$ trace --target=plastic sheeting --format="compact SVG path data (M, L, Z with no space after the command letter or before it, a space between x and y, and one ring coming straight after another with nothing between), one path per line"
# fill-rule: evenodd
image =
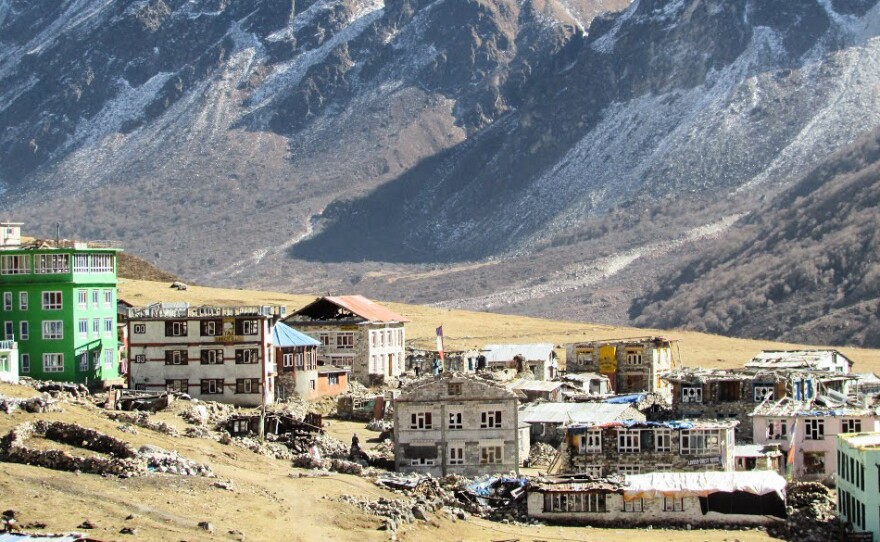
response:
M711 494L721 492L731 493L739 491L761 496L775 492L784 501L786 480L776 472L766 471L713 472L664 472L625 476L625 484L623 489L624 499L628 501L639 498L676 497L694 496L705 497Z

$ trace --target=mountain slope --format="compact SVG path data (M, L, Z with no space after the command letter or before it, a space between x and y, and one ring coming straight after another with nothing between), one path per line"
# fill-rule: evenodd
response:
M680 272L659 289L636 301L631 309L638 317L635 322L666 327L684 327L721 334L800 342L847 344L874 347L880 345L880 161L880 129L858 143L835 154L770 204L742 221L735 234L708 252L682 266Z

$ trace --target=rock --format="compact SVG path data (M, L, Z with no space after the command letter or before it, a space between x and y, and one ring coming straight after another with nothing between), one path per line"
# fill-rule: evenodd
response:
M202 521L198 523L198 527L212 534L214 533L214 526L209 522L206 521Z
M428 519L424 509L420 506L413 506L411 509L412 515L417 519L423 521L427 521Z
M93 529L97 528L95 524L89 520L85 519L78 527L78 528L83 529Z
M120 534L132 535L136 535L137 533L137 529L133 527L123 527L120 531L119 530Z

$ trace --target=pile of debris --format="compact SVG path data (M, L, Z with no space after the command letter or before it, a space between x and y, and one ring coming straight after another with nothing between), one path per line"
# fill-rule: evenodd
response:
M10 414L19 409L30 413L42 413L54 411L61 411L58 401L46 393L38 397L24 398L16 398L0 396L0 412L4 412Z
M151 419L149 412L143 411L130 412L110 411L107 414L108 418L112 420L148 429L174 437L178 437L179 433L177 429L163 421L155 421Z
M249 450L255 453L283 460L290 460L295 456L285 444L268 441L261 442L257 439L249 436L231 437L228 433L224 433L220 440L221 443L228 444L232 444Z
M145 445L138 449L138 456L147 462L147 469L151 472L157 472L188 476L216 477L207 465L197 463L191 460L182 457L175 451L167 451L155 446L149 445Z
M416 519L427 520L426 511L410 499L392 499L380 498L376 500L371 500L349 495L342 495L337 500L352 504L370 514L384 518L383 530L396 531L402 524L413 523Z
M378 432L383 433L390 433L393 429L393 421L386 419L374 419L369 421L367 425L367 429Z
M828 540L838 539L840 535L840 525L835 513L836 504L832 491L826 486L817 482L791 482L787 489L787 521L768 527L768 534L777 538L800 542L824 542Z
M200 401L194 400L191 405L180 413L180 416L187 422L193 425L202 426L214 426L223 424L228 418L237 412L237 406L210 401Z
M36 380L31 378L22 376L19 380L20 384L30 387L42 393L47 393L56 398L61 398L66 395L72 398L81 398L90 396L88 388L83 384L79 384L63 382Z
M546 466L550 465L557 455L557 449L550 445L542 442L538 442L531 445L529 457L529 462L532 466L537 465Z

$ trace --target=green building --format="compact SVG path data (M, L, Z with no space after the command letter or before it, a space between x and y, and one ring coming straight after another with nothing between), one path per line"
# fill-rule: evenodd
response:
M79 382L91 385L119 379L119 364L117 352L117 249L96 247L83 243L66 241L58 243L34 242L27 244L20 243L20 223L0 223L0 319L5 340L16 340L19 348L19 374L37 379Z
M866 539L880 542L880 432L837 434L837 464L836 483L838 498L837 515L842 524L851 526L854 532L869 533L871 537Z

